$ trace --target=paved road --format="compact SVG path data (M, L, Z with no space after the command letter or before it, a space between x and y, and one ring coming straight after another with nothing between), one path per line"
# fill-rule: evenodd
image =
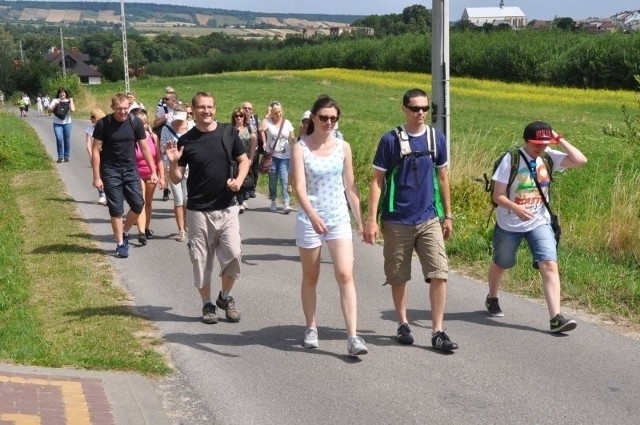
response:
M359 303L359 329L371 352L357 361L346 356L345 336L329 257L322 263L318 313L321 348L312 351L301 347L304 325L299 298L300 269L293 237L294 216L270 213L264 196L251 201L251 209L241 216L243 243L243 275L233 291L243 315L241 323L200 324L200 300L191 283L191 269L184 244L173 240L175 229L170 203L156 199L152 229L160 236L145 247L132 246L128 260L113 259L113 244L106 208L98 206L81 134L88 122L76 120L74 124L71 162L55 165L100 246L106 250L139 309L157 324L178 373L159 382L156 388L173 423L259 424L310 423L457 424L461 423L576 424L637 424L640 417L640 343L581 320L577 330L565 336L549 335L546 306L508 294L500 294L505 318L490 319L484 311L485 284L454 274L450 279L446 328L461 349L451 355L431 350L427 286L419 281L419 267L415 267L409 303L409 315L416 339L414 346L399 346L392 337L396 327L389 291L383 284L381 248L356 242L356 275ZM28 117L53 159L56 155L51 123L48 118Z

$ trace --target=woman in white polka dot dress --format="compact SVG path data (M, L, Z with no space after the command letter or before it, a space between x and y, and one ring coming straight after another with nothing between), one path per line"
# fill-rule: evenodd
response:
M333 129L340 116L340 109L334 100L323 95L314 103L307 132L292 148L292 163L293 181L300 206L296 222L296 243L299 248L302 270L301 299L306 322L305 336L303 345L308 348L318 348L318 332L315 315L316 309L316 291L320 269L322 242L326 243L333 261L334 270L340 293L340 301L346 327L348 354L352 356L367 354L367 349L362 338L357 335L357 302L353 271L354 260L351 221L349 210L350 206L361 235L363 226L359 194L354 180L351 149L348 143L335 137Z

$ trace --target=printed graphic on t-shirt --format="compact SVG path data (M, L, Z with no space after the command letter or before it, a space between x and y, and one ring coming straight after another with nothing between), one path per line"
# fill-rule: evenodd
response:
M513 186L514 194L513 198L514 202L520 205L526 205L529 210L537 210L543 203L542 199L534 181L531 177L530 171L527 166L522 166L518 171ZM543 163L536 163L536 170L537 178L544 193L546 194L550 183L550 179L546 165Z

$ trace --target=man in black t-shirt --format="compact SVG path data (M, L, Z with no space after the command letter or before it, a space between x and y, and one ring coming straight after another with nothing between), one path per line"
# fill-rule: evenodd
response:
M239 210L235 196L239 190L249 170L250 162L236 130L232 129L233 144L227 156L223 142L223 134L226 127L215 121L215 101L211 93L199 92L192 98L192 104L196 117L196 126L181 137L177 143L171 142L167 143L166 152L170 167L170 178L174 184L179 184L188 165L189 171L187 186L188 198L186 208L186 219L188 226L188 249L193 266L194 284L198 289L203 302L202 321L208 324L218 323L216 306L225 310L226 319L231 322L238 322L241 316L230 293L236 280L240 273L241 249L240 229L238 216ZM211 285L213 278L213 265L216 256L220 265L221 289L214 305L211 299ZM238 163L238 172L235 178L229 175L231 157Z
M114 112L106 116L97 122L93 134L93 139L91 163L93 171L93 186L105 192L113 231L117 243L116 250L116 256L122 258L128 257L128 231L136 221L143 208L144 204L139 174L137 170L135 148L137 143L152 172L150 179L153 184L158 181L156 166L146 140L147 136L143 123L137 118L129 114L129 100L125 94L117 94L112 97L112 108ZM131 209L123 223L122 219L124 212L124 202L125 198Z

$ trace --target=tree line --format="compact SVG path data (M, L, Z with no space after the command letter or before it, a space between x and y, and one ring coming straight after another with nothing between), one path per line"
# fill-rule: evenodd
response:
M270 38L245 40L218 32L198 37L183 37L174 33L163 33L151 38L128 29L128 61L131 73L138 77L190 75L231 71L268 69L307 69L332 67L389 71L431 72L431 12L423 6L415 5L404 9L403 13L363 18L354 24L370 26L376 30L376 37L368 37L355 33L307 38L291 36L284 39ZM516 31L503 27L486 26L477 28L459 23L452 27L450 37L450 75L505 81L588 88L636 89L635 75L640 74L640 32L625 33L589 34L568 24L566 18L559 18L546 30L523 29ZM8 24L0 32L0 89L8 95L18 90L33 94L41 90L45 81L60 72L43 61L42 54L52 47L60 44L59 27L36 27ZM90 25L82 28L76 27L65 28L65 49L76 47L79 51L90 55L90 64L97 68L108 81L122 80L123 56L120 31L109 31ZM27 63L19 63L18 42Z

